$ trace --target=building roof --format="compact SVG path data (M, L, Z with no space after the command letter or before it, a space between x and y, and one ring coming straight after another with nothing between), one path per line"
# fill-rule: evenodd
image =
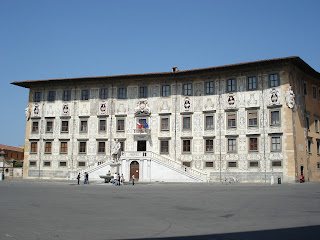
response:
M143 78L147 78L159 76L180 76L188 74L210 72L220 70L229 70L243 66L252 67L257 66L257 67L272 63L284 63L291 62L305 72L320 79L320 73L315 70L311 67L299 57L295 56L279 58L248 62L225 65L213 67L187 70L171 72L146 73L138 74L113 75L111 76L97 76L87 77L73 78L55 79L37 80L33 80L12 82L11 84L27 88L33 87L37 84L42 83L58 83L62 81L65 82L80 82L89 80L126 79Z
M17 152L23 152L23 149L18 147L3 145L4 144L0 144L0 152L2 149L5 150Z

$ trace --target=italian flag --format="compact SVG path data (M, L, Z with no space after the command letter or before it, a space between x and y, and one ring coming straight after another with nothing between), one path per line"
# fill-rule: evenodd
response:
M143 128L139 122L137 122L137 126L141 129Z

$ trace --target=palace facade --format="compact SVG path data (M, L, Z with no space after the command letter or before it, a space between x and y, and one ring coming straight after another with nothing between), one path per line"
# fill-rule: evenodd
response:
M320 108L320 74L297 56L266 60L199 69L180 71L175 66L170 72L62 79L41 80L14 82L12 84L30 89L28 105L26 109L26 133L24 157L24 177L31 178L75 179L78 172L89 172L90 179L100 179L99 175L117 172L123 173L127 181L133 175L140 181L150 182L157 181L177 182L208 181L216 182L231 177L238 179L242 182L270 182L272 178L279 178L284 182L296 182L302 172L307 181L320 181L320 137L319 130Z

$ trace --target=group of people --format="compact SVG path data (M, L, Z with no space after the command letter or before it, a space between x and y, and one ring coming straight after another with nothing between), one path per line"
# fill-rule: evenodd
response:
M114 175L113 184L117 186L124 185L124 181L125 181L123 174L120 175L120 173L115 173Z
M89 176L88 172L85 172L84 175L84 184L89 184ZM79 173L77 177L78 184L79 186L80 182L81 174Z

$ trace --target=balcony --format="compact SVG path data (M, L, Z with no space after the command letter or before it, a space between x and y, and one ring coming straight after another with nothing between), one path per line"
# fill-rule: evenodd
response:
M134 131L134 135L150 135L151 133L151 129L147 128L141 128L143 129L137 128L132 130Z

